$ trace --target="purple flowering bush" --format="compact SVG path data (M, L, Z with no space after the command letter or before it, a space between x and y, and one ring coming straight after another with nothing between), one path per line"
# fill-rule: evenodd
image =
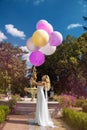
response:
M56 98L56 99L59 103L61 107L65 108L69 107L73 107L75 105L76 101L76 97L71 95L69 95L63 94L57 97Z

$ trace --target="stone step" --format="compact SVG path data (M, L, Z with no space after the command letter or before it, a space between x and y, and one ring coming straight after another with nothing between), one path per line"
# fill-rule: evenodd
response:
M17 102L16 106L19 107L36 107L36 102L24 102L26 103L22 102ZM48 107L56 107L60 104L58 102L48 102Z
M35 112L36 108L36 102L17 102L16 106L14 110L15 114L29 114L33 112ZM56 109L54 108L58 107L59 103L58 105L58 102L48 102L48 107L51 111L51 109Z

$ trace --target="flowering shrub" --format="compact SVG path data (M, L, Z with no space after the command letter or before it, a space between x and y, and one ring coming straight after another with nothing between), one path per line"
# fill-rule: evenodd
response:
M66 107L70 107L74 106L74 105L76 102L76 97L75 97L71 95L62 95L58 96L58 102L60 103L61 107L66 108Z

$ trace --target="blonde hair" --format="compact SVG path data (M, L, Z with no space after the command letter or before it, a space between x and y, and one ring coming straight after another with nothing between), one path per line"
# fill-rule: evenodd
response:
M44 79L44 85L45 83L44 88L46 91L49 91L51 86L50 79L48 75L43 75L47 78Z

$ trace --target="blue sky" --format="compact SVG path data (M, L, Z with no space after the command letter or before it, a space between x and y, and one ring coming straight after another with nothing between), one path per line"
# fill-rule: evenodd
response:
M81 35L84 31L82 27L82 25L83 25L87 24L83 21L82 16L87 16L87 0L0 0L0 41L4 41L4 40L11 43L15 46L25 46L26 44L26 40L30 37L31 37L33 33L35 30L36 24L39 20L44 19L51 23L53 26L54 30L61 32L64 38L69 34L75 37L77 37Z

